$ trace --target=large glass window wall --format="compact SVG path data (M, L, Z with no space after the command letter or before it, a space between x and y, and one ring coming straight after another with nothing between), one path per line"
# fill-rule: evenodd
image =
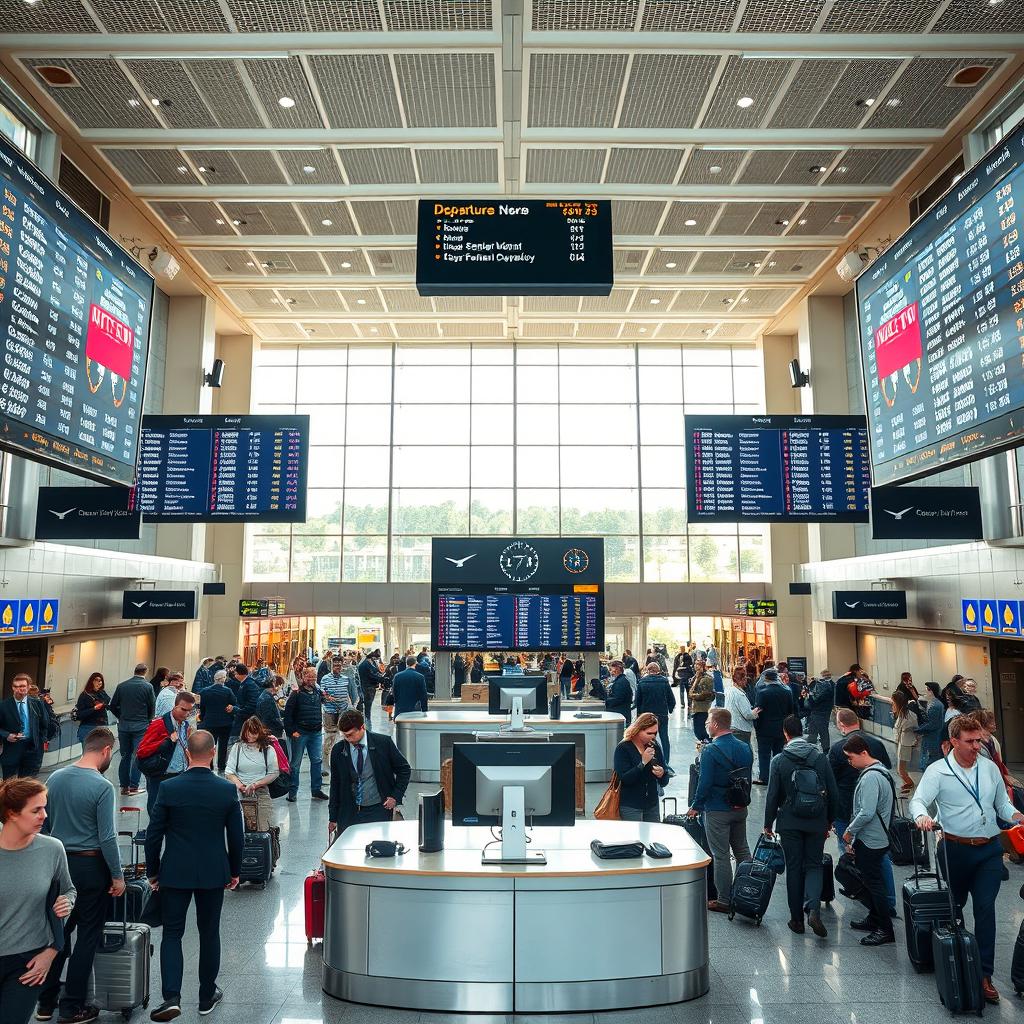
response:
M684 414L764 412L762 352L754 346L624 345L266 345L259 351L253 373L252 413L309 413L312 422L307 523L291 525L253 524L246 528L246 579L251 581L334 582L421 582L429 579L430 538L434 535L597 535L605 538L607 580L629 582L762 582L769 570L767 528L756 525L689 525L685 517Z

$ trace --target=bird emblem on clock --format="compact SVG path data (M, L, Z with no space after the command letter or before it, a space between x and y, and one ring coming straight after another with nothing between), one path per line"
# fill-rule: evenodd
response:
M563 556L563 563L564 567L569 573L578 574L585 572L589 566L589 555L582 549L574 547L565 552Z
M539 557L537 551L528 543L524 541L513 541L504 548L499 557L499 566L501 570L512 582L521 583L527 581L536 573L539 566Z

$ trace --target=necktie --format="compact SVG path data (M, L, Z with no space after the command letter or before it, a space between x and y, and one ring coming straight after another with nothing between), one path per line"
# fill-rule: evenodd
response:
M22 733L26 738L31 738L27 706L27 701L21 701L19 704L19 708L22 725Z
M356 767L357 773L356 796L356 804L361 807L363 796L363 781L362 777L365 763L364 757L365 753L365 749L361 743L357 749L357 758Z

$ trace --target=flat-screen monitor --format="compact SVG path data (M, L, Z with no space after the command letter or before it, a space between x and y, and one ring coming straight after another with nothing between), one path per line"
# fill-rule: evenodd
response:
M138 480L134 494L134 506L150 522L234 522L305 523L309 430L309 415L176 416L156 415L143 418Z
M528 823L535 826L571 826L575 824L575 746L567 743L524 742L489 742L485 743L456 743L453 747L452 780L452 824L458 826L494 826L502 823L502 795L505 786L522 787L525 791L524 811Z
M547 712L547 682L545 677L514 676L514 677L488 678L488 713L494 715L511 713L513 706L513 698L520 697L524 714Z
M870 479L866 420L861 416L687 415L685 421L687 448L687 515L690 523L779 522L868 522Z
M4 376L0 405L0 448L100 481L130 486L135 480L155 283L150 274L0 133L0 183L4 187L0 214L0 331Z
M905 481L1021 444L1024 437L1024 365L1021 359L1021 339L1024 335L1024 262L1019 204L1024 200L1024 129L1023 125L1005 137L975 167L958 177L948 192L868 267L856 282L861 359L870 431L872 474L874 485Z
M602 651L604 647L604 547L603 538L478 538L435 537L432 541L431 580L432 615L431 621L433 651Z
M611 200L514 200L420 200L418 211L416 287L421 296L511 295L516 296L608 296L613 284L612 229Z

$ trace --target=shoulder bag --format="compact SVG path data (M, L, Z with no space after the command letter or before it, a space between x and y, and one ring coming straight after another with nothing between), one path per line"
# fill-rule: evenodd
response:
M621 820L620 808L621 792L621 781L614 771L608 787L598 802L594 812L594 818L600 820Z
M283 770L280 769L281 759L280 747L275 738L271 737L271 742L278 757L279 771L277 778L268 785L267 789L272 800L288 794L291 785L291 774L287 767ZM265 765L269 774L269 760L266 749L264 752Z

